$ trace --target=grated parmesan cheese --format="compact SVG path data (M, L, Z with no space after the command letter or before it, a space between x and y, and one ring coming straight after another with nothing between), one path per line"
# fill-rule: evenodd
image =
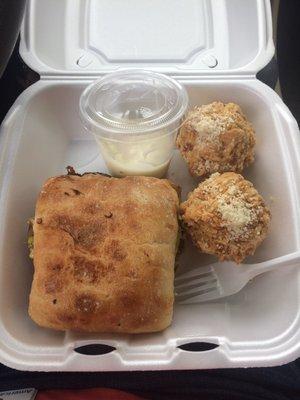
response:
M219 194L216 198L217 206L217 210L221 215L223 222L222 226L226 227L234 239L247 235L248 225L254 223L257 219L259 208L254 209L250 203L246 199L243 192L241 192L237 185L232 182L227 188L225 192Z
M247 207L244 201L238 198L234 198L228 203L222 199L218 199L218 210L221 214L226 226L232 233L236 237L241 236L244 232L247 225L253 221L254 215L253 211Z
M235 121L230 114L226 113L213 112L209 114L206 111L202 106L192 111L189 115L189 119L188 124L199 134L199 138L204 139L211 141L217 138L220 134L228 129Z

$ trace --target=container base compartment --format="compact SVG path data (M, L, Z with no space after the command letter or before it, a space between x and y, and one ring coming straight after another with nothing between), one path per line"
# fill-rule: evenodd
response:
M41 81L31 87L19 97L2 126L2 162L0 253L0 361L19 370L78 370L85 371L182 369L268 366L282 364L298 357L300 353L299 284L300 271L293 266L257 277L236 295L208 303L185 305L175 304L173 324L162 333L138 335L81 334L73 332L57 332L38 327L28 316L28 300L33 271L27 248L27 220L34 215L35 202L43 182L49 177L66 173L66 167L71 164L78 173L90 171L108 172L93 138L83 130L79 117L78 108L80 94L88 82L82 81ZM254 255L246 260L248 264L266 261L299 250L299 182L299 141L297 127L288 111L276 94L255 79L190 81L186 79L182 81L187 87L191 106L205 104L214 101L237 102L253 124L257 134L256 157L254 164L245 171L245 177L250 180L263 196L271 209L272 219L270 234ZM182 200L197 183L189 174L181 155L176 151L167 176L182 187ZM180 271L217 261L213 257L200 254L190 244L180 258ZM77 349L90 344L104 345L95 350L97 356L88 354L88 349Z

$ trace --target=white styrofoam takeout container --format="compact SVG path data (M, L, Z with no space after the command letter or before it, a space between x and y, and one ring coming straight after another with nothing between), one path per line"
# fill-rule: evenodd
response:
M270 204L273 216L270 235L248 263L265 261L300 249L300 144L298 127L292 115L276 93L255 78L255 74L271 59L273 51L270 5L268 0L154 0L147 2L136 0L30 0L23 24L20 51L26 63L41 74L41 80L30 87L16 100L1 127L0 185L0 361L14 368L26 370L94 371L214 368L268 366L286 363L300 356L300 269L293 266L265 274L254 280L241 292L229 298L205 304L175 305L173 324L165 332L143 335L116 335L65 333L40 328L31 321L27 313L28 300L33 270L26 247L27 235L26 220L33 215L37 195L43 182L50 176L64 173L66 165L72 165L79 171L106 171L92 137L83 131L78 114L78 103L81 92L92 79L121 67L144 67L169 74L186 86L192 106L217 100L238 102L253 123L257 133L256 161L245 173ZM183 187L183 197L195 184L177 152L168 175ZM94 356L78 353L74 349L89 344L104 344L114 347L110 353ZM211 258L199 255L190 249L191 253L182 255L180 269L211 262ZM214 343L216 348L203 352L186 351L178 346L196 342Z

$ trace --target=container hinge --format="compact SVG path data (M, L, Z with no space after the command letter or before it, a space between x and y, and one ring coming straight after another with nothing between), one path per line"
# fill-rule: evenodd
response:
M82 75L84 74L79 75L65 74L67 75L59 74L52 75L50 74L44 74L40 75L40 79L42 80L53 81L85 81L97 79L106 74L97 73L99 74L94 74Z
M240 80L247 80L252 79L250 80L256 79L256 75L254 74L201 74L183 74L177 73L179 74L169 74L176 79L194 81L205 80L209 80L213 81L218 80L224 80L229 81L235 80L233 81Z
M198 81L209 80L213 81L220 80L232 81L233 80L250 80L256 79L256 74L215 74L203 74L199 73L184 73L180 72L172 73L173 72L166 74L176 79L192 81ZM101 78L102 76L107 74L107 71L103 72L83 74L78 75L76 74L45 74L40 76L41 80L52 80L59 81L63 80L72 81L90 81Z

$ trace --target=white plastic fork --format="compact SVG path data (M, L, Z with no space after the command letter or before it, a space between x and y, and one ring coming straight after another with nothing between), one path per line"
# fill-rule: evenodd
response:
M220 262L206 266L196 268L185 273L179 275L175 277L175 290L176 302L180 304L191 304L214 300L232 295L240 291L250 280L259 275L266 272L272 271L276 269L294 265L300 262L300 251L257 264L245 264L237 265L232 262Z

